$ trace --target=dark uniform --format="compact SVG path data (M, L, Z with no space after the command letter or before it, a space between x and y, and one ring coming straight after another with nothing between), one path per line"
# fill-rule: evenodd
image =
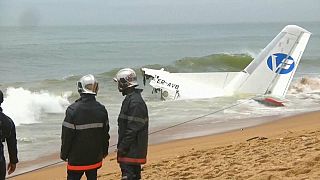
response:
M95 95L87 94L81 94L81 98L71 105L70 105L66 111L66 115L62 127L62 140L61 153L60 155L62 160L68 161L68 179L80 179L84 172L85 172L88 179L96 179L97 171L102 165L102 160L108 154L109 138L109 124L107 111L103 105L96 101Z
M7 142L8 152L9 154L10 164L14 164L18 163L17 151L17 147L16 132L15 125L11 118L7 116L2 112L2 108L0 106L0 135L1 139L0 148L0 180L4 180L6 175L6 163L4 155L4 150L2 142ZM3 101L3 95L1 91L0 92L0 105Z
M141 165L146 163L147 150L148 144L148 112L147 107L144 101L141 96L141 89L136 89L126 96L122 104L121 111L118 120L118 144L117 146L118 150L118 154L117 158L118 162L122 171L122 179L141 179Z

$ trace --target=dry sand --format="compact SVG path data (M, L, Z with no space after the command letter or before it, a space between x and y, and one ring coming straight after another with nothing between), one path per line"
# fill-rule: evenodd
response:
M282 119L258 126L215 135L181 140L155 145L149 146L148 163L144 165L142 174L143 178L152 180L157 179L255 179L320 179L320 111L298 115ZM65 165L58 165L58 166L47 168L34 172L11 178L10 179L36 180L53 179L66 179ZM115 159L115 153L112 153L105 159L103 168L98 171L99 179L120 179L120 170Z

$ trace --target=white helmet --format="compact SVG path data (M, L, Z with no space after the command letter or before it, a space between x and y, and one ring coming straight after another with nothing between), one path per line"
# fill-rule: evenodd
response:
M121 92L126 89L130 87L133 87L138 86L137 77L135 71L129 68L124 68L119 71L113 79L116 82L118 82L118 88Z
M98 82L93 75L89 74L84 76L77 82L78 90L78 92L81 94L92 94L96 95L98 91L99 87L98 86Z

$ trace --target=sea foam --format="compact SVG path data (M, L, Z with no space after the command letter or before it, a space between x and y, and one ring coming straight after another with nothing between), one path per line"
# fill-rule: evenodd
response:
M305 76L307 77L302 77L297 81L292 84L289 90L289 93L295 94L302 93L309 93L320 92L320 77L311 77Z
M59 96L52 94L47 91L34 92L21 88L17 88L9 87L6 91L6 96L2 105L4 113L11 117L17 126L21 124L29 124L41 122L41 115L44 113L64 113L66 107L70 104L68 100L69 93L65 93L64 95Z

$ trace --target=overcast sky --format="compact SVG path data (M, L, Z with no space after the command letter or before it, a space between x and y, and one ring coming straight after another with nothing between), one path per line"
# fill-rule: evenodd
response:
M13 25L76 25L97 25L120 24L167 24L204 23L265 22L280 22L320 21L320 0L0 0L0 25L4 26Z

